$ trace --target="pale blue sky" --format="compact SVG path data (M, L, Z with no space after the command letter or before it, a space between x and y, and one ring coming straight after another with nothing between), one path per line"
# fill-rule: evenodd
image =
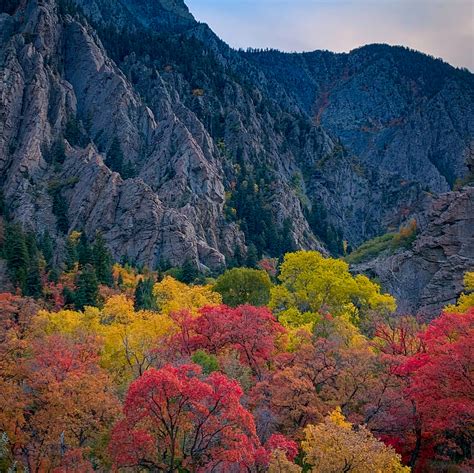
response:
M186 2L196 19L208 23L219 36L234 47L272 47L288 51L327 49L334 51L347 51L365 44L377 42L405 45L442 58L454 65L461 66L474 70L474 0L187 0Z

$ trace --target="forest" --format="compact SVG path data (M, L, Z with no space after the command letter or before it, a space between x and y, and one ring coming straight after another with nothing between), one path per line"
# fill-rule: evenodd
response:
M66 242L65 261L59 266L53 242L47 234L37 237L11 224L1 227L1 254L12 286L0 298L0 470L11 472L249 472L465 472L474 467L472 457L474 397L472 382L474 335L474 273L465 274L465 293L433 321L394 314L397 301L366 276L350 274L348 263L311 251L288 252L281 261L269 257L256 262L255 268L236 267L212 278L197 274L192 265L155 270L114 262L100 235L90 242L82 232L72 232Z

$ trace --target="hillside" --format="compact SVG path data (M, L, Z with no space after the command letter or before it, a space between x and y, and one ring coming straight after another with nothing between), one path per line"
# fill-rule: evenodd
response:
M232 50L206 26L197 22L182 1L145 2L137 0L26 0L4 3L1 17L1 76L0 162L2 192L8 217L39 234L49 231L60 250L71 230L83 230L91 240L100 231L116 259L151 266L179 266L188 261L201 271L220 269L266 255L276 257L295 249L315 249L341 256L345 240L350 249L375 236L394 231L421 212L432 194L444 193L469 175L474 123L473 75L426 56L403 48L375 44L344 54L321 52L297 54Z

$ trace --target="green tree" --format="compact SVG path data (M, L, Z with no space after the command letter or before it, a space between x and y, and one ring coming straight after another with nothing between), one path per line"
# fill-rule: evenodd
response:
M86 234L83 230L80 235L79 241L77 245L77 258L80 266L83 267L89 264L93 264L93 254L87 238Z
M92 250L93 261L97 277L99 283L108 285L110 288L113 284L112 265L112 257L109 251L101 234L98 233L95 240Z
M79 274L76 281L76 290L74 296L74 302L76 309L83 310L85 306L97 306L99 297L98 288L98 283L94 268L90 265L86 265Z
M45 260L48 270L51 270L53 266L54 250L53 245L53 241L48 231L45 231L41 237L39 243L39 248Z
M213 290L221 294L224 304L234 307L239 305L248 304L256 306L263 306L269 303L270 297L270 291L272 284L269 276L265 271L247 268L235 268L225 272L223 275L219 276L213 288Z
M49 161L54 165L58 165L63 164L66 158L65 150L64 141L63 139L58 139L53 145L51 149L49 157Z
M69 271L73 269L75 265L78 261L78 255L77 248L78 244L76 240L72 235L67 238L66 243L66 254L65 259L66 269Z
M256 247L253 243L248 244L247 255L247 267L252 268L256 268L256 267L258 263L258 251Z
M187 259L181 268L181 273L179 279L180 281L184 283L189 284L193 282L198 278L200 274L195 264L191 259Z
M28 249L24 232L22 230L17 224L10 224L6 225L4 246L3 250L4 256L7 262L7 266L10 278L14 286L17 287L23 288L26 282L28 272L29 258Z
M119 141L117 137L115 137L112 142L107 155L105 163L111 170L120 174L124 171L124 157L122 149Z
M154 281L151 277L140 280L135 290L135 305L134 303L135 310L157 310L157 305L155 296L153 294Z
M216 356L208 353L204 350L200 349L193 353L191 358L193 362L201 366L204 374L207 375L211 374L211 373L219 370L219 364Z
M64 135L68 142L73 146L82 146L86 144L85 138L82 133L79 118L75 117L70 117L66 125L65 133Z
M68 210L68 206L61 192L62 188L61 184L55 182L51 186L50 184L49 193L52 199L52 211L56 218L56 222L58 230L64 234L68 233L69 227Z
M23 293L24 295L36 298L40 298L42 294L42 285L40 269L38 255L34 255L29 262L29 266L26 279L24 284Z

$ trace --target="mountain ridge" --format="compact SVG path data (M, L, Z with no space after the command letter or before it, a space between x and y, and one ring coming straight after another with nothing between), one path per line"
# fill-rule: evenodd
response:
M473 75L403 49L374 45L343 55L326 52L293 54L237 51L218 38L207 25L195 21L183 2L156 2L144 10L141 0L114 2L107 0L24 0L13 15L4 12L0 17L2 29L2 109L0 145L3 192L12 218L40 233L48 229L62 246L63 234L58 228L58 197L65 202L68 225L62 232L80 228L91 237L100 230L115 256L154 267L164 261L175 266L189 260L202 270L222 268L226 264L245 264L248 252L276 256L299 247L342 254L344 239L350 247L404 224L424 208L427 196L449 191L457 180L470 179L469 161L473 157L474 92ZM53 157L62 145L65 156ZM293 61L307 64L298 68Z

